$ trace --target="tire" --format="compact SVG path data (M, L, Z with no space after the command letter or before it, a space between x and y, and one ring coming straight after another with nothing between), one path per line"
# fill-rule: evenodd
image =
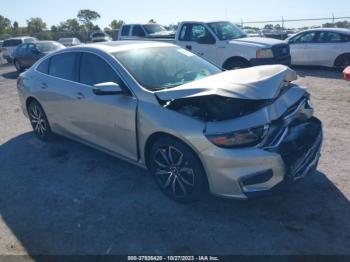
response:
M197 201L208 193L208 185L206 175L201 163L196 154L186 145L177 139L170 137L164 137L157 140L151 147L149 163L150 171L154 177L158 185L165 195L178 202L183 203L188 203Z
M29 103L28 108L28 113L30 121L31 124L34 132L39 139L43 141L48 141L52 139L53 135L53 134L45 113L41 105L35 100L33 100Z
M6 60L8 64L12 63L12 60L9 58L6 59Z
M240 69L247 68L251 66L249 62L243 59L235 58L237 59L232 59L225 63L224 67L223 68L227 70L235 70Z
M350 54L345 54L340 56L336 59L335 66L335 67L339 69L340 70L342 70L349 66L350 66Z
M24 68L23 68L18 60L14 60L14 65L18 73L19 72L20 73L24 71Z

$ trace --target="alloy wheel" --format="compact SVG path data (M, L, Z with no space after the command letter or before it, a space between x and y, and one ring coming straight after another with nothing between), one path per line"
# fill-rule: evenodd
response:
M194 188L195 184L195 176L193 168L189 164L183 153L180 150L173 146L169 146L167 147L158 149L154 155L153 160L156 167L155 174L157 181L163 190L177 198L180 197L185 197L191 194Z
M48 130L48 127L46 119L43 111L42 110L37 104L34 104L30 106L29 113L31 123L34 130L37 134L39 137L43 138L45 137Z

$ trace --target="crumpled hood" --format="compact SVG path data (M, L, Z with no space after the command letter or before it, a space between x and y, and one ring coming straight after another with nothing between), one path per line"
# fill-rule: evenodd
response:
M255 67L231 71L227 71L176 87L155 92L156 96L160 99L166 101L177 99L211 95L217 95L225 97L244 99L257 100L273 99L278 96L282 88L286 82L291 82L297 79L296 72L285 66L281 65L266 65Z
M255 37L245 37L247 38L243 38L232 40L231 39L230 43L238 42L252 44L259 46L270 47L274 45L283 44L285 44L285 42L283 41L271 38Z

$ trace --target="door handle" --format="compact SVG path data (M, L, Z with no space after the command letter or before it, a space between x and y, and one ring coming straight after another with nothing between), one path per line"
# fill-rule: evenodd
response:
M81 100L85 98L84 94L80 92L79 91L76 95L76 98L79 100Z
M190 45L186 45L186 49L191 50L192 50L192 46Z
M47 89L48 87L49 86L45 83L42 83L41 86L42 89Z

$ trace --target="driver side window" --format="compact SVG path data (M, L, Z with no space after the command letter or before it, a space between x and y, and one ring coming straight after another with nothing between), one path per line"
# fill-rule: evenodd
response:
M80 82L84 84L89 86L93 86L96 84L108 82L113 82L121 85L121 82L115 71L105 61L99 57L93 54L87 53L83 53L81 58L80 67L80 72L79 76Z
M292 43L313 43L316 35L316 32L307 32L309 33L300 34L302 35L298 36L292 40Z

